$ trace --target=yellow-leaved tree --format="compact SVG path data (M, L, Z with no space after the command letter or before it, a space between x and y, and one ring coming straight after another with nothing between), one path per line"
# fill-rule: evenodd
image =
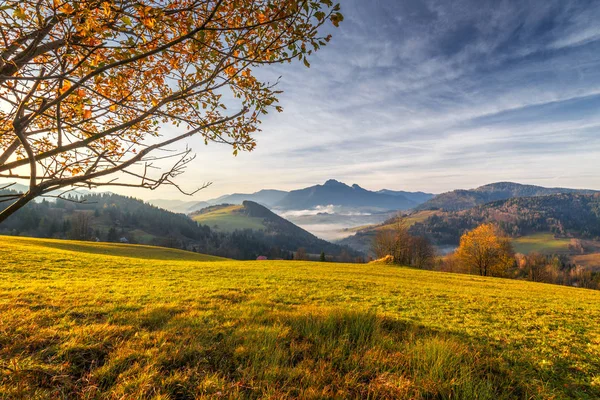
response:
M307 57L330 41L330 36L319 35L320 27L329 21L336 27L343 18L333 0L75 0L8 0L0 3L0 177L28 181L29 191L21 194L3 194L0 201L11 204L0 213L0 223L32 199L66 187L118 185L154 189L164 184L177 186L174 180L194 157L188 149L181 149L167 170L156 171L153 163L165 156L152 153L196 134L204 143L215 142L231 145L234 154L253 149L261 116L274 108L281 112L274 85L259 78L255 71L262 65L298 60L309 66ZM165 123L178 126L180 132L166 137L160 129Z
M466 233L460 238L460 245L456 252L455 256L463 267L469 272L478 274L482 276L505 276L509 270L515 263L514 254L510 240L493 224L483 224L473 230Z

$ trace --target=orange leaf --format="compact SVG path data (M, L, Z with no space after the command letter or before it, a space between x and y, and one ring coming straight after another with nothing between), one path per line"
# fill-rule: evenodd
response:
M75 11L72 6L68 3L66 3L66 4L61 7L60 7L59 11L64 13L65 14L69 15L74 13Z
M66 80L65 80L62 85L62 86L59 91L59 92L61 95L71 88L71 84L70 81Z

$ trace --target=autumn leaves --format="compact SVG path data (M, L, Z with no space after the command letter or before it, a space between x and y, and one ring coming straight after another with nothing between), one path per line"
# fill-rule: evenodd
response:
M309 66L308 57L330 40L330 36L319 35L320 28L328 21L337 26L343 18L337 5L328 0L311 2L290 0L258 2L253 0L229 1L192 0L154 1L98 1L26 0L0 8L0 27L4 35L0 40L0 161L0 177L30 180L40 194L75 184L89 187L112 184L135 185L151 189L163 184L176 185L174 179L191 158L188 149L172 153L178 156L172 169L149 175L150 153L194 135L206 143L214 142L230 145L234 153L254 150L262 116L272 110L282 111L275 86L260 79L256 73L261 65L299 60ZM179 127L179 134L157 140L165 123ZM125 172L128 180L118 182L110 175ZM14 125L23 130L20 139L15 131ZM16 169L30 165L28 171Z

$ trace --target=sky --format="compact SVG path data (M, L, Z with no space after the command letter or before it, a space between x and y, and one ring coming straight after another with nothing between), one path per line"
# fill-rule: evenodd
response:
M600 1L555 0L530 1L437 0L343 0L342 9L345 19L339 29L327 28L334 35L331 43L312 58L310 70L298 63L282 65L263 72L268 76L282 76L279 89L285 91L279 98L285 112L269 114L264 120L255 151L234 157L227 146L215 144L203 145L198 138L188 141L198 156L178 182L189 190L209 180L214 184L194 197L201 200L232 192L252 192L267 188L293 190L333 179L375 190L384 188L438 193L459 188L471 188L495 181L512 181L537 185L600 189L600 49ZM144 198L182 198L172 189L166 187L150 194L139 191L124 193Z

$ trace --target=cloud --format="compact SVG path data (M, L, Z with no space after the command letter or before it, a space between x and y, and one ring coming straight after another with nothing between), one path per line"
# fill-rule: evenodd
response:
M271 67L262 71L271 81L281 77L283 114L269 114L264 120L256 152L232 158L230 149L215 144L206 147L193 138L189 144L199 153L190 173L184 176L186 186L194 186L206 180L216 182L203 196L207 198L223 193L258 190L265 187L291 189L318 183L333 177L372 189L388 188L439 192L460 187L471 187L496 180L600 188L600 178L595 175L600 157L599 113L600 103L600 3L593 1L534 0L530 1L463 0L445 1L344 0L342 6L346 19L339 29L328 28L334 36L332 43L314 56L309 70L298 64Z

